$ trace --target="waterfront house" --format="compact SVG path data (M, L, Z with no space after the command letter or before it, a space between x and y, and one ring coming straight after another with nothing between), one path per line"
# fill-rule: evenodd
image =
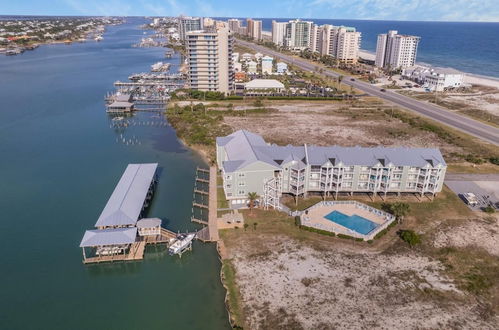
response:
M331 146L327 147L306 145L300 146L281 146L266 143L262 136L243 130L239 130L227 136L216 138L217 163L222 175L225 195L233 208L247 205L247 193L256 192L261 198L262 204L267 207L279 208L282 194L290 194L294 196L306 196L310 193L319 193L323 195L333 195L337 197L339 193L369 193L374 196L379 195L409 193L434 196L442 190L447 165L438 149L428 148L384 147L349 147Z

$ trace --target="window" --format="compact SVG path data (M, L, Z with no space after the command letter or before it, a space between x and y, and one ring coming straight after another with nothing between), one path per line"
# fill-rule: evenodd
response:
M232 180L232 176L230 175L226 175L226 180Z
M231 184L227 184L226 187L226 189L231 189L232 187L232 185Z
M245 186L245 182L243 181L242 181L238 183L239 188L240 187L244 187Z
M346 182L341 185L346 188L352 187L352 182Z
M245 173L239 173L238 176L240 178L244 178L245 177Z
M245 195L246 194L245 190L239 190L238 193L238 195Z

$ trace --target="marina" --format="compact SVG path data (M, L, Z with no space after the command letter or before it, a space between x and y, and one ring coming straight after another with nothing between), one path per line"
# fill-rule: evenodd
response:
M142 260L144 256L144 251L147 244L166 244L170 255L180 255L187 250L192 250L192 240L196 237L196 233L177 234L161 227L162 220L158 218L144 218L147 209L152 200L157 179L156 174L158 163L148 164L129 164L122 176L95 225L95 229L86 231L80 244L83 254L83 263L88 264L93 263Z

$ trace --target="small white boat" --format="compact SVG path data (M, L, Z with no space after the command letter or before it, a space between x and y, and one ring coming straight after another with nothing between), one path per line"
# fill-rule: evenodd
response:
M181 255L184 251L191 248L192 242L195 236L196 235L192 233L190 234L182 234L178 235L175 242L171 245L170 246L168 250L169 255L173 255L177 254Z
M95 37L94 40L99 42L100 41L104 40L103 39L103 37L99 35L100 36Z

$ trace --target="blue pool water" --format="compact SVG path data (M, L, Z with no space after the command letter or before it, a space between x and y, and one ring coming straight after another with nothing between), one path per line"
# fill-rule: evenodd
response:
M325 218L340 225L350 229L361 234L366 235L379 226L379 225L375 223L360 216L356 215L349 216L340 212L335 210L325 216Z

